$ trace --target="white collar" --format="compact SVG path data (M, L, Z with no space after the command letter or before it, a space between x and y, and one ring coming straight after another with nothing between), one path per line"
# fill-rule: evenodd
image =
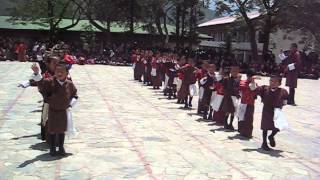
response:
M61 81L57 79L58 83L62 86L66 81L65 79L65 81Z

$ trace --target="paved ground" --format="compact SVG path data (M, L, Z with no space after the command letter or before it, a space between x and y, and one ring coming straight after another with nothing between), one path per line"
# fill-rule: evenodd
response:
M203 121L200 117L195 115L196 109L186 111L172 101L165 100L160 91L155 91L136 82L132 81L132 69L127 67L95 66L75 66L72 71L72 77L79 91L80 100L73 112L74 121L79 132L76 138L67 140L66 149L71 155L63 159L51 158L48 154L47 146L38 139L40 129L38 123L40 118L41 98L36 88L21 89L16 87L17 83L27 78L30 74L30 63L0 62L0 71L0 179L78 179L183 179L194 179L198 180L213 179L311 179L320 179L320 116L319 103L320 81L300 80L297 95L298 107L286 107L285 111L290 122L291 130L279 134L276 138L278 145L275 150L270 153L265 152L260 149L261 137L259 128L262 104L257 100L255 119L254 139L247 141L238 137L236 132L227 132L212 123ZM265 78L262 83L266 82Z

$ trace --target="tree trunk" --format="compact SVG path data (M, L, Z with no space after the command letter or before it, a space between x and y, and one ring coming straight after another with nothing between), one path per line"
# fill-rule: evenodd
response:
M195 6L195 5L191 7L190 12L190 23L189 21L190 25L189 24L190 28L190 31L189 29L190 33L188 34L190 34L189 41L189 48L192 48L193 43L196 39L196 33L197 17L197 10Z
M185 31L185 26L186 12L186 8L184 5L183 8L181 18L181 35L180 39L181 47L184 47Z
M53 46L54 44L55 39L55 35L56 31L55 33L54 18L54 5L51 0L47 0L48 15L49 23L49 29L50 27L49 34L49 42L50 46Z
M130 0L130 40L133 41L134 27L134 1L136 0Z
M111 22L109 18L107 20L107 30L106 34L107 36L107 40L108 42L112 42L112 41L111 37L112 39L111 34Z
M176 7L176 15L175 19L176 27L176 35L175 33L176 37L176 46L179 47L180 45L179 41L180 33L180 20L181 12L181 8L180 4L177 4Z
M256 40L256 33L255 29L253 25L249 25L248 23L249 29L249 34L250 38L251 50L253 63L254 61L256 62L260 62L260 60L258 56L258 48Z
M263 51L262 53L263 57L263 61L266 62L268 61L268 56L270 40L270 36L272 27L272 21L271 16L267 15L267 18L266 23L263 29Z
M169 42L169 38L170 38L167 26L167 17L166 13L163 17L163 21L164 29L166 37L163 44L164 48Z

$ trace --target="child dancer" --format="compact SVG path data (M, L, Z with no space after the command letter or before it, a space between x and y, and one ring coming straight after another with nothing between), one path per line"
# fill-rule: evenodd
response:
M240 81L240 86L241 102L239 106L237 116L239 121L238 122L238 130L240 134L241 135L247 138L252 138L253 124L254 110L254 106L255 100L257 96L257 91L249 84L253 83L255 76L254 78L254 73L252 70L248 70L246 74L247 76L247 80L244 80Z
M265 151L270 151L270 149L267 142L267 136L268 137L270 143L271 148L272 147L276 147L276 143L274 138L276 134L280 131L278 127L275 126L275 121L274 117L276 108L277 109L282 109L283 106L287 104L287 102L289 95L286 89L280 88L280 86L282 81L282 77L277 75L275 75L271 77L269 82L269 86L262 86L257 88L257 92L259 96L261 96L262 101L263 103L263 107L261 125L261 129L263 132L263 138L262 149L267 150ZM268 131L272 131L271 135L268 136ZM254 85L256 84L252 83L252 87L256 86Z
M240 80L239 75L239 67L235 66L232 66L230 71L231 76L226 76L223 80L222 84L223 84L224 93L224 97L221 104L221 110L226 114L225 119L224 125L225 129L234 130L233 124L234 116L235 111L236 113L237 105L237 100L239 97L239 84ZM230 117L230 123L228 123L229 115Z
M204 108L203 120L204 119L212 119L212 108L210 108L210 104L211 98L214 88L214 84L216 81L215 73L216 67L214 64L210 64L209 67L208 71L206 75L200 82L204 89L203 97L202 98L202 102L201 102ZM208 112L210 109L209 118L208 116Z
M64 147L65 132L67 131L67 109L72 107L77 98L77 90L74 85L72 81L67 80L68 72L67 68L67 64L61 62L56 66L55 73L55 77L48 79L44 79L39 72L39 68L35 64L31 67L34 73L34 78L33 78L36 82L41 91L47 94L50 94L50 98L48 100L49 107L48 116L48 127L50 150L50 156L56 156L56 148L55 144L57 136L58 137L59 143L59 154L64 156L66 153Z

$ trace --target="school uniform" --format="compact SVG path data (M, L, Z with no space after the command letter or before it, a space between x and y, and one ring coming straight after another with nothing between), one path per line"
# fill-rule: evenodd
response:
M38 82L38 86L41 91L42 92L49 95L46 100L47 101L49 105L48 118L48 132L51 134L58 134L65 133L67 129L67 115L66 110L70 107L70 103L72 99L73 98L77 98L77 90L74 85L72 81L68 80L65 80L65 82L61 82L55 78L52 78L48 79L42 79L42 80Z
M159 59L158 61L154 56L152 59L152 68L151 72L152 84L154 88L159 88L162 84L161 74L160 70L161 66Z
M181 99L186 99L190 93L189 86L196 83L196 78L194 72L196 69L195 67L191 66L188 64L186 64L178 70L178 71L183 73L184 75L182 82L181 87L179 91L178 96Z
M255 100L257 96L257 91L255 90L250 88L250 82L246 80L244 80L240 82L240 86L241 102L237 116L239 121L238 122L238 130L241 135L249 138L252 137L253 125L254 110L254 106Z
M205 110L205 108L202 102L203 98L204 88L204 83L203 85L200 81L206 76L207 72L205 69L200 69L196 71L195 75L197 79L199 87L199 94L198 105L198 109L197 113L200 114Z
M283 109L281 108L286 104L284 103L288 98L288 91L282 88L278 88L274 90L272 89L268 86L262 86L257 88L257 93L261 98L263 105L262 115L261 126L261 130L277 130L277 129L274 124L274 112L275 108Z
M218 104L217 106L219 107L215 108L214 107L213 120L219 125L223 125L225 120L225 115L224 111L222 111L220 107L221 107L221 102L216 104ZM224 96L224 88L221 81L218 81L214 83L214 87L216 91L217 96ZM217 97L213 100L216 101L218 100L218 97Z
M224 95L221 105L221 109L224 113L229 114L234 114L237 108L235 103L235 99L239 98L239 81L237 78L233 77L226 77L228 78L224 78L222 82L223 87Z

